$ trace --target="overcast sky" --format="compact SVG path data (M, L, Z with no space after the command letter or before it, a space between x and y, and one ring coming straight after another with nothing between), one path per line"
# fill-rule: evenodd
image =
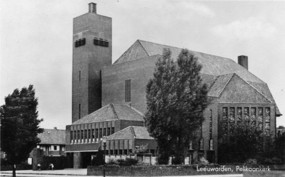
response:
M249 70L268 84L281 113L285 114L285 7L285 2L232 1L228 2L214 1L164 0L93 0L97 5L97 13L113 18L113 62L138 39L165 44L230 58L236 61L238 55L249 55ZM13 92L14 88L21 88L30 84L34 85L39 102L39 117L45 120L41 123L41 127L48 128L58 127L64 129L67 124L71 124L71 86L72 52L72 19L87 12L89 0L7 0L0 2L1 19L0 34L1 45L0 50L1 64L0 83L0 105L4 104L4 97ZM285 116L277 118L277 125L285 125Z

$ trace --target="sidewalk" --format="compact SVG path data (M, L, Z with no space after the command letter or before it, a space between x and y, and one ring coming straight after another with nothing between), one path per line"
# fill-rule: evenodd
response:
M87 174L87 170L86 168L84 169L72 169L54 170L18 170L17 169L16 174L25 174L42 175L54 175L77 176L86 176ZM12 174L12 171L1 171L0 174Z
M17 176L30 177L46 176L55 177L68 176L87 177L87 169L65 169L63 170L42 170L38 171L28 170L20 170L16 171ZM223 175L203 175L187 176L183 176L186 177L241 177L244 175L240 174L227 174ZM8 175L8 176L12 175L12 172L10 171L0 171L0 177ZM182 177L180 176L166 176L169 177ZM118 177L123 177L121 176L115 176ZM109 175L108 177L110 177ZM157 177L159 177L158 175Z

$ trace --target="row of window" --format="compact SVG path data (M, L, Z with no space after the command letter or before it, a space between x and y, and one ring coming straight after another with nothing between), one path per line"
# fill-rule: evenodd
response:
M263 107L251 107L249 112L249 107L244 107L244 109L241 108L243 107L237 107L237 109L234 107L229 107L231 108L225 107L223 107L222 119L230 121L230 122L235 120L235 115L237 119L237 121L242 121L242 119L246 121L256 121L256 117L257 119L257 121L263 121L263 117L265 117L265 122L270 122L270 108L268 107L265 108L265 115Z
M109 47L109 42L106 40L104 40L100 38L101 39L95 38L94 39L93 44L97 46L108 47ZM76 49L78 47L84 46L86 43L86 38L81 38L83 39L79 39L75 41L75 45Z
M94 38L94 45L105 47L109 47L109 42L106 40L101 39L100 37L100 39Z
M106 154L111 155L128 155L131 153L155 153L155 150L149 148L149 144L148 143L134 146L134 141L129 139L121 139L119 140L108 140L105 145ZM103 143L102 146L103 147L104 147Z
M75 41L75 46L76 48L82 46L84 46L86 43L86 39L84 38L80 39L79 39Z
M82 140L81 142L84 142L83 140L92 139L94 140L95 138L98 139L98 138L100 139L104 136L108 136L114 133L115 132L115 128L113 127L110 127L106 128L102 128L92 129L78 130L70 131L70 141L73 142L77 142L75 141L76 139L79 143L79 140Z
M39 146L38 148L42 149L44 151L64 151L65 147L64 149L64 146L52 145L50 146Z
M250 107L252 108L247 107L241 108L243 107L236 107L238 108L232 107L223 107L222 114L222 118L220 122L220 130L219 128L220 133L219 133L221 136L226 135L233 132L235 127L235 124L239 124L243 122L247 123L249 125L258 127L261 130L265 130L265 134L268 135L270 134L270 108L268 107L265 108L261 107Z
M118 149L114 149L116 150L106 150L106 155L129 155L133 153L132 149L127 149L129 150L125 149L124 150ZM156 154L154 149L150 149L149 148L148 153L152 153L150 154L154 155Z

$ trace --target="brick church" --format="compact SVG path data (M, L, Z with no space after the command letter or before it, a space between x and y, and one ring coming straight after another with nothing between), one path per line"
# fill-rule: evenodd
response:
M68 157L72 159L74 168L85 167L90 164L91 157L97 153L103 137L107 136L106 149L107 156L133 156L141 147L145 147L145 151L152 155L156 155L156 143L146 130L144 119L144 114L146 110L146 84L153 75L155 64L158 58L162 56L163 48L171 49L173 59L176 59L182 48L174 47L141 40L136 41L112 64L112 18L97 14L95 3L89 3L89 12L73 19L73 25L72 103L72 124L66 126L66 152ZM237 62L231 59L199 52L191 51L194 56L198 58L198 62L202 65L201 75L203 82L207 84L209 89L208 95L211 103L204 112L205 121L203 123L198 143L191 143L189 150L190 160L195 152L201 153L211 162L217 162L217 149L219 140L228 133L230 126L245 121L257 126L268 136L275 136L276 128L276 117L281 115L267 84L249 71L248 64L248 57L243 55L237 57Z

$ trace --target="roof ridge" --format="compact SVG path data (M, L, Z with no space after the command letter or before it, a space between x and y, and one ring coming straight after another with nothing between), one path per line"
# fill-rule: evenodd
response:
M260 94L266 99L270 102L273 103L274 103L274 101L269 99L270 98L268 98L255 87L245 80L241 78L238 74L236 74L237 76L245 82L247 83L245 84L247 84L255 90ZM267 83L261 83L267 85L267 87L268 87Z
M145 51L148 56L150 56L146 49L145 48L142 44L141 41L143 41L138 39L136 42L138 42L143 49Z
M108 104L104 106L86 115L77 120L72 123L72 124L76 125L75 124L81 125L80 124L86 124L84 122L82 123L82 119L83 120L91 116L97 112L99 110L101 110L109 106L109 104Z
M208 93L210 91L213 86L216 82L217 80L220 76L221 75L219 75L215 77L215 79L208 89Z
M116 60L112 65L115 64L117 64L121 58L123 56L134 46L132 45L136 45L134 44L138 41L136 40L127 50L126 49L122 55L119 55L121 56L117 59Z
M65 129L53 129L55 128L51 129L44 128L44 131L49 130L47 131L52 130L61 131L65 131Z
M144 117L144 114L142 113L138 110L130 105L131 106L125 105L126 106L127 106L136 112L143 117Z
M248 85L251 87L260 94L267 100L272 103L272 101L271 101L263 94L257 89L254 87L249 83L241 77L236 73L232 73L231 72L232 76L227 83L227 85L226 83L222 91L219 95L220 98L220 96L223 92L226 87L232 79L234 75L235 75L243 81Z
M160 54L157 54L153 55L145 57L138 58L135 60L126 61L118 63L115 63L115 62L110 66L123 64L131 62L135 62L139 60L143 60L148 59L151 57L159 57L163 55Z
M113 104L111 103L109 104L116 118L119 119L119 118Z
M131 132L134 136L135 139L136 136L136 132L135 134L134 127L132 126L130 126L130 130Z
M168 45L163 44L149 41L145 41L145 40L138 39L137 41L144 42L153 44L167 47L174 48L182 50L182 49L186 49L191 52L197 53L205 55L209 55L215 57L224 58L222 59L232 60L230 61L234 62L234 60L230 58L226 57L219 56L214 54L212 54L201 52L195 50L191 50L186 47L179 47Z
M218 77L225 75L232 75L230 79L228 80L219 94L218 96L219 98L224 91L226 87L229 83L235 74L236 73L227 73L229 74L218 75Z
M138 41L142 42L149 43L153 44L158 45L169 47L179 49L184 49L179 47L168 45L167 45L159 43L148 41L138 39Z

